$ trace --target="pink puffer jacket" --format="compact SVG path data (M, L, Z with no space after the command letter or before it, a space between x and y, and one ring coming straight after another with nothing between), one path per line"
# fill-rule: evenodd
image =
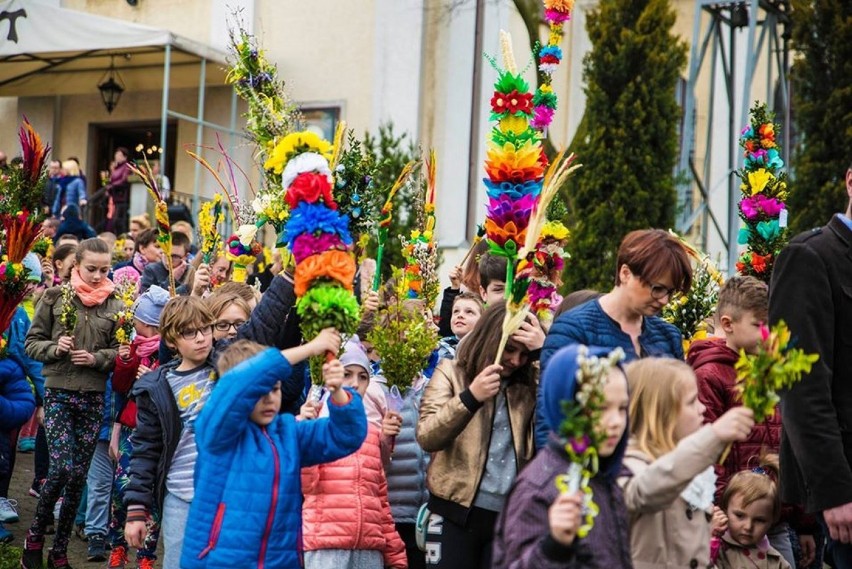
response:
M305 551L326 549L361 550L379 550L383 552L385 566L397 569L407 569L405 546L395 528L388 500L387 484L380 453L380 429L373 424L369 424L367 437L359 450L351 455L333 462L302 469L303 515L303 545Z

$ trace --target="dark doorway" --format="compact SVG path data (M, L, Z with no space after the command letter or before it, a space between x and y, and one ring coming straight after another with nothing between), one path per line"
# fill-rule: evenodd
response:
M130 152L129 160L136 162L143 162L143 152L149 161L160 161L160 151L161 125L159 121L137 121L139 122L90 124L90 141L92 141L86 173L88 177L88 192L91 197L88 208L89 223L98 231L102 230L106 216L106 201L102 192L97 191L103 187L102 172L108 172L116 147L126 147ZM175 167L177 128L177 121L169 121L167 125L166 142L166 169L164 173L175 187Z

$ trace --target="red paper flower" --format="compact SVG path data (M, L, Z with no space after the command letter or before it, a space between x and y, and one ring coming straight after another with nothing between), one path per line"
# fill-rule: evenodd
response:
M506 103L510 114L514 114L520 112L528 114L532 112L532 93L526 93L522 94L515 90L506 96Z
M507 95L499 92L495 92L491 99L492 111L497 114L502 114L507 112Z
M306 172L297 176L286 191L285 196L291 209L294 209L299 203L304 202L312 204L319 202L324 202L326 206L333 210L337 210L337 205L334 201L332 196L330 183L325 175L313 172Z
M762 256L752 252L752 258L751 260L752 266L757 273L763 273L767 268L767 264L771 259L771 255Z

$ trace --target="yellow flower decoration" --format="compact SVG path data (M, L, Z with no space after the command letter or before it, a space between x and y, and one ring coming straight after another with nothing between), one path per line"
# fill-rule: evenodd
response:
M540 157L540 148L536 145L528 141L517 149L510 141L501 147L490 140L487 152L487 160L486 169L490 166L506 164L518 169L533 168L539 163Z
M499 125L502 132L506 133L510 131L519 134L525 131L528 127L528 119L524 116L516 116L510 114L500 120Z
M545 0L544 2L545 8L562 12L569 12L573 10L574 0Z
M548 221L543 227L541 231L541 239L553 239L560 241L567 239L570 233L568 229L559 221Z
M265 170L272 170L277 174L281 174L288 161L296 155L306 152L313 152L321 155L328 160L332 160L333 148L331 144L313 132L304 131L287 135L274 146L269 157L264 164Z
M762 192L774 177L770 172L763 168L748 173L748 185L751 189L751 195L755 195Z

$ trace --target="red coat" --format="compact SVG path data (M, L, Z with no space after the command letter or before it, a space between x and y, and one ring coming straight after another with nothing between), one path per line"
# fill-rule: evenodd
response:
M706 406L705 419L706 423L712 423L730 409L741 404L735 391L736 373L734 366L739 356L735 351L726 346L724 337L695 341L690 348L687 360L694 370L698 379L699 400ZM741 470L751 469L759 465L759 458L762 452L779 453L781 439L781 419L780 410L777 405L775 414L755 426L746 441L734 443L724 464L715 466L717 477L717 502L732 476Z
M360 550L378 550L383 552L385 566L397 569L408 568L405 546L396 530L388 501L387 484L380 452L380 430L373 424L369 424L367 437L358 451L337 461L302 469L302 489L304 500L302 511L304 551L327 549Z
M690 348L687 361L693 368L698 379L699 398L705 406L705 421L710 424L731 408L740 404L735 390L736 374L734 367L739 355L726 346L724 337L695 341ZM715 465L717 480L716 502L718 503L724 490L732 476L741 470L751 469L759 465L759 458L762 452L778 453L780 448L782 425L780 406L776 406L774 415L755 425L747 439L742 442L734 443L724 465ZM780 520L788 522L799 534L812 534L816 527L816 519L806 514L800 506L783 504Z
M137 343L134 339L130 346L131 353L127 361L116 355L112 378L112 387L114 391L126 397L136 380L137 372L140 365L144 365L152 370L156 369L159 364L157 357L158 351L146 357L140 357L137 353ZM135 401L127 398L127 402L117 417L116 421L132 429L136 429L136 417L137 409Z

